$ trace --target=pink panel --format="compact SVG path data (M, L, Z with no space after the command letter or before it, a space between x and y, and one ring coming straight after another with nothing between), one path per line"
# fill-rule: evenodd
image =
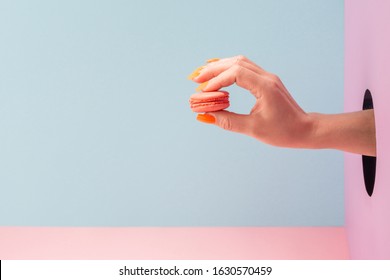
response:
M225 227L207 228L183 228L179 227L161 228L79 228L31 227L0 227L0 259L117 259L258 259L348 259L346 240L344 228L338 227L296 228Z
M361 111L365 89L369 89L373 96L376 122L377 138L377 158L376 181L372 197L368 196L365 188L362 170L361 156L346 154L345 158L346 226L351 258L360 259L390 259L390 0L345 0L345 111Z

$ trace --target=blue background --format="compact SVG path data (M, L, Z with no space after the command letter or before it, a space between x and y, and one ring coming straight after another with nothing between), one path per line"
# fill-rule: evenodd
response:
M299 104L308 112L336 113L343 111L343 2L338 0L260 1L119 1L37 1L1 0L0 8L0 225L67 226L336 226L344 224L343 195L343 157L341 152L333 151L292 150L268 146L248 137L197 122L188 105L188 100L196 85L185 77L209 58L243 54L270 72L278 74ZM250 94L234 86L228 89L231 93L231 111L248 113L254 101Z

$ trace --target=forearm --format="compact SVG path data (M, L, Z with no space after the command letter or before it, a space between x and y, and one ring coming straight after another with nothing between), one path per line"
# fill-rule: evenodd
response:
M350 113L336 114L326 114L310 113L308 114L312 122L312 131L306 142L306 148L321 149L335 149L348 152L372 156L376 156L376 136L375 129L374 110L365 110Z

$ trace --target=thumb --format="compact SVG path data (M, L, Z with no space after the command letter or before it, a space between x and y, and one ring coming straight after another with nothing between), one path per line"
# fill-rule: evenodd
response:
M249 115L239 114L223 110L222 111L210 112L203 115L199 114L196 120L202 121L208 123L213 123L218 126L224 129L229 131L241 133L246 134L249 132L250 124L250 120Z

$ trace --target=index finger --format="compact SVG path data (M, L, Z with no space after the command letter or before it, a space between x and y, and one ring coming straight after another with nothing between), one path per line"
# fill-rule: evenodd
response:
M234 83L241 87L250 91L255 97L259 98L262 93L263 92L258 90L265 88L268 77L264 75L261 75L247 68L238 65L234 65L221 73L217 76L209 80L207 84L203 89L203 91L216 91L220 89L234 84Z
M254 63L244 56L240 55L235 57L225 58L208 64L202 68L197 77L193 78L194 82L202 83L211 79L219 75L230 68L237 65L244 67L256 73L260 74L264 74L267 72L259 66Z

